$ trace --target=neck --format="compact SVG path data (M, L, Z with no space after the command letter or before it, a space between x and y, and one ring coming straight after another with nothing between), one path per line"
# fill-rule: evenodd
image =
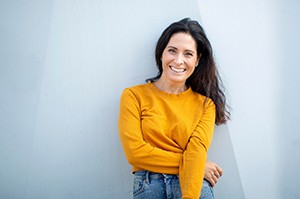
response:
M165 82L163 82L159 80L155 81L157 82L153 82L153 83L158 89L163 91L167 93L176 94L178 94L187 90L187 86L184 84L169 84Z

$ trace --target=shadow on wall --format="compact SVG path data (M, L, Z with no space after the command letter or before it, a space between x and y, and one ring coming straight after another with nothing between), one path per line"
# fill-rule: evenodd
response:
M245 197L242 186L240 176L235 158L232 144L227 125L222 125L217 127L216 125L213 139L208 155L208 159L213 162L217 163L223 170L223 175L217 184L214 189L216 198L225 199L244 199Z
M277 136L277 142L279 173L279 198L286 198L293 199L300 198L300 180L299 182L300 174L300 154L299 156L300 148L299 119L300 107L299 98L300 100L300 70L299 66L300 48L300 28L299 23L300 15L299 11L300 7L300 2L295 0L288 0L281 4L281 10L278 31L280 35L280 40L282 48L280 49L282 61L280 64L280 117L280 130Z

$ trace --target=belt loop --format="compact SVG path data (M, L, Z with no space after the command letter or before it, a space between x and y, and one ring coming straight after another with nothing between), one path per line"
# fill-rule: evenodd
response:
M164 181L166 184L169 178L168 175L164 174L162 174L164 178Z
M145 181L148 185L150 182L149 172L150 173L148 170L146 172Z

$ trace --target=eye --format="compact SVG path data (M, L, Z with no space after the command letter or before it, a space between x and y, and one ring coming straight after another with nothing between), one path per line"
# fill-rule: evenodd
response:
M167 50L169 51L168 52L172 54L175 54L176 52L176 50L171 48Z
M184 54L188 57L192 57L194 55L192 53L188 52Z

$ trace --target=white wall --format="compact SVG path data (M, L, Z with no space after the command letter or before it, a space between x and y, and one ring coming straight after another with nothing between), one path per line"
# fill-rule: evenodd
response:
M119 97L123 88L142 82L147 78L155 75L154 50L155 43L162 30L172 22L187 16L202 21L212 42L233 110L232 120L228 125L217 127L209 158L224 167L224 175L215 189L217 198L298 198L299 156L299 137L297 133L299 72L297 59L299 52L299 29L296 25L299 18L297 1L251 1L204 1L158 0L104 1L88 0L82 1L60 0L29 1L13 0L0 2L0 180L0 198L50 198L131 198L132 177L129 166L122 152L117 131L117 121Z
M232 120L228 125L229 132L232 142L244 193L246 198L300 198L299 181L300 173L298 169L300 165L299 131L298 124L300 107L299 103L300 71L299 66L300 38L299 15L300 2L295 0L283 1L273 1L269 0L261 1L242 1L233 0L229 1L199 1L199 5L203 22L214 46L218 62L225 80L232 108Z
M198 19L200 18L197 2L192 0L187 6L185 1L157 0L137 1L139 0L125 1L120 0L100 1L89 0L81 1L62 0L28 1L13 0L9 1L0 1L0 44L0 86L1 90L0 107L0 198L41 198L45 199L49 198L130 198L132 183L131 169L126 160L120 145L117 129L117 119L120 93L125 87L139 83L156 74L154 59L154 46L161 32L169 23L187 16Z

